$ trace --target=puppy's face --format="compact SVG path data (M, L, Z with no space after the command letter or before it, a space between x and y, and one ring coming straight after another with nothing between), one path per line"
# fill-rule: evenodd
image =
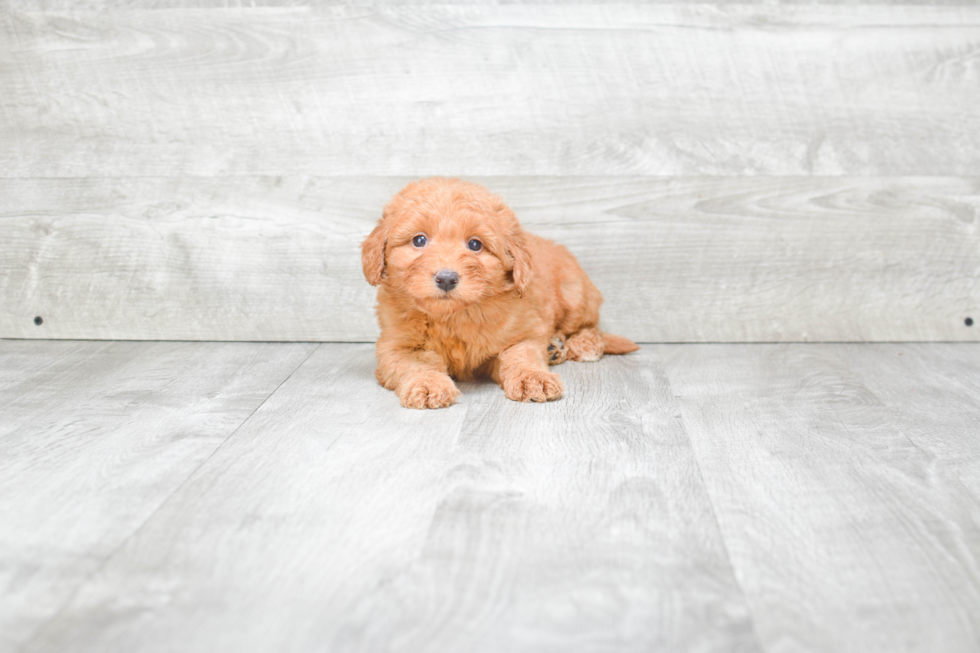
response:
M498 198L479 186L455 180L428 179L407 185L385 208L384 214L375 229L362 246L362 261L366 278L374 285L384 283L387 287L412 299L417 308L430 315L445 316L515 288L522 293L527 281L526 257L522 233L513 212Z

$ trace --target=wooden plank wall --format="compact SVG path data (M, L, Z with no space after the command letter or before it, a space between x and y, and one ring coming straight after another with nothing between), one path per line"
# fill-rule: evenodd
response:
M7 2L0 15L0 337L364 341L376 337L371 289L361 277L358 247L388 197L409 179L436 173L481 181L508 200L530 230L569 244L607 297L603 327L645 341L980 340L980 306L980 8L974 3L687 4L683 3L457 4L410 3L312 7L304 3L136 2Z

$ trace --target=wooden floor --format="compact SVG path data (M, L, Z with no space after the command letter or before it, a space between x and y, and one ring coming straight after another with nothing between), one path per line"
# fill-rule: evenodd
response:
M435 412L408 411L374 381L372 345L59 341L2 341L0 353L0 651L488 651L924 651L980 651L980 344L908 344L648 345L634 355L560 366L568 395L547 406L513 404L492 384L467 383L458 406Z

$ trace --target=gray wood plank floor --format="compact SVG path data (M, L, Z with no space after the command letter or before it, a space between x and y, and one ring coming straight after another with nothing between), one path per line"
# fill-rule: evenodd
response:
M4 341L0 343L0 650L14 650L63 605L143 524L306 358L316 345L294 345L68 342Z
M568 395L551 405L509 403L493 384L466 383L458 406L423 413L404 409L374 381L371 345L0 341L0 651L215 651L976 651L980 637L980 344L649 345L632 355L561 367Z

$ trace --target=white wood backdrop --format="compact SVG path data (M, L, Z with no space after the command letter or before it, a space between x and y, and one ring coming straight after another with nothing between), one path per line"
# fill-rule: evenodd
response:
M975 4L616 4L530 5L404 4L360 7L228 6L221 2L20 2L0 10L0 337L300 340L373 340L372 290L360 276L357 249L386 199L408 179L430 174L456 175L484 182L509 200L529 229L569 244L606 295L605 327L642 341L977 340L980 326L966 327L967 316L980 321L980 8Z
M926 178L879 179L837 178L519 178L475 178L509 198L529 230L568 243L605 292L604 326L644 341L968 339L980 330L964 326L965 316L980 315L976 299L980 260L980 179ZM359 241L369 232L385 199L406 181L398 178L234 178L172 178L0 180L0 195L23 209L0 215L7 235L0 328L8 335L88 338L299 340L353 340L374 338L373 293L360 272Z

